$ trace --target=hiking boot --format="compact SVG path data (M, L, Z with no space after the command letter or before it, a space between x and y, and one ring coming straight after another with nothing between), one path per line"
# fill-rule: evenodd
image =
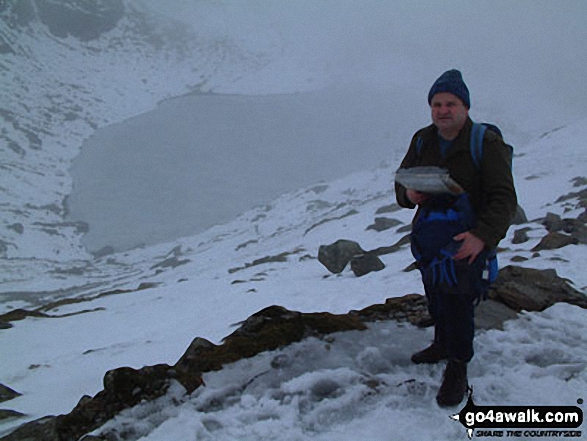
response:
M448 358L448 356L445 348L441 343L435 342L427 348L423 350L412 355L411 361L416 364L424 364L422 363L430 364L437 363Z
M443 377L443 381L440 387L436 398L437 402L440 407L450 407L458 405L464 397L468 388L467 371L467 364L468 363L456 360L450 360L447 365Z

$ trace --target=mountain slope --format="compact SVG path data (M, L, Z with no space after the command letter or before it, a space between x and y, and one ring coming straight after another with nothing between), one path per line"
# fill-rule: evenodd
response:
M196 336L218 344L238 322L269 305L278 304L295 311L344 313L382 302L385 298L423 291L416 271L404 272L412 260L407 245L382 258L387 268L358 279L348 270L333 276L316 259L318 246L343 238L358 241L365 250L392 244L403 238L412 213L408 210L392 211L392 167L385 167L284 195L269 205L254 209L232 222L193 237L112 256L93 262L91 271L80 267L77 277L103 294L87 301L50 307L44 313L62 318L31 318L12 322L13 328L2 331L1 351L9 355L2 369L1 382L23 394L7 403L9 408L27 414L27 419L49 414L68 413L82 395L93 395L100 390L104 372L122 366L139 367L161 363L174 364ZM286 429L293 439L319 439L348 431L349 440L368 424L380 431L373 414L399 425L392 433L402 433L401 420L416 421L407 415L435 415L430 424L444 420L446 413L433 407L433 396L442 370L408 365L409 353L429 340L431 332L386 323L372 327L369 332L333 336L333 358L323 351L323 340L310 340L278 353L265 354L203 378L208 386L189 398L176 389L159 401L124 413L103 429L117 433L129 426L135 435L119 435L124 439L137 439L138 435L161 440L168 433L200 432L203 439L229 439L252 429L271 439ZM562 304L541 313L529 313L506 326L506 331L488 331L478 337L478 356L471 369L478 402L504 404L520 402L560 404L572 404L585 383L584 309ZM502 244L501 265L515 264L538 269L552 268L584 293L587 282L582 266L583 244L537 251L537 247L548 232L542 222L548 212L570 219L584 217L585 179L580 179L585 163L581 147L587 127L583 122L548 134L532 145L517 149L515 172L521 203L531 219L527 224L513 227ZM295 363L281 381L271 380L279 371L257 378L275 358L299 359L298 353L308 354L312 361ZM377 216L398 220L397 226L380 233L369 227ZM449 421L438 425L446 440L464 428ZM432 425L421 426L423 440L432 437ZM369 394L371 379L378 383L376 396ZM246 394L237 391L251 380L252 389ZM359 409L356 420L347 421L356 405ZM527 241L513 240L523 231ZM127 289L105 292L105 286ZM52 284L59 282L54 273L49 275ZM538 385L553 392L543 395ZM40 273L38 283L42 284L46 277ZM72 276L61 281L70 286ZM223 405L209 407L220 399Z

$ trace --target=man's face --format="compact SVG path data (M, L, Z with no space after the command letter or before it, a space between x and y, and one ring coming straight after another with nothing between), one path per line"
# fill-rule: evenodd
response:
M432 121L443 137L450 140L457 136L460 130L464 125L468 117L468 109L458 97L450 93L443 92L434 95L431 102L431 109Z

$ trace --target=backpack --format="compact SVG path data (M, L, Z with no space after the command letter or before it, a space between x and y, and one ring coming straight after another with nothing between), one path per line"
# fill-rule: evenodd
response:
M458 282L453 257L461 244L451 239L458 234L469 230L475 226L475 216L468 195L465 193L457 196L448 196L436 197L432 203L421 206L419 214L412 227L411 240L412 253L422 274L425 283L434 286L441 284L455 286ZM482 284L477 297L477 302L485 298L490 284L494 282L498 273L498 263L495 249L482 252L477 264L483 266L479 269L482 273ZM502 133L496 125L485 123L473 123L470 141L471 156L476 167L480 168L483 155L483 140L487 129L492 130L502 138ZM423 147L423 140L418 136L416 150L419 155Z
M503 138L502 132L496 125L488 123L476 123L474 122L471 130L470 145L470 149L473 161L476 167L480 169L483 152L483 141L486 130L489 129L498 135ZM421 137L417 137L416 150L419 156L423 147L423 141Z

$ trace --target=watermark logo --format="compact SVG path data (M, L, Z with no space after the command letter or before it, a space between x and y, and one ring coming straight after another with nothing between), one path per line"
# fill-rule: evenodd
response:
M450 417L459 422L466 428L470 440L474 435L486 437L522 437L526 438L541 437L561 437L570 438L582 436L581 430L577 430L583 423L583 410L577 406L478 406L473 403L472 390L470 388L467 403L459 413ZM582 398L576 403L583 404Z

